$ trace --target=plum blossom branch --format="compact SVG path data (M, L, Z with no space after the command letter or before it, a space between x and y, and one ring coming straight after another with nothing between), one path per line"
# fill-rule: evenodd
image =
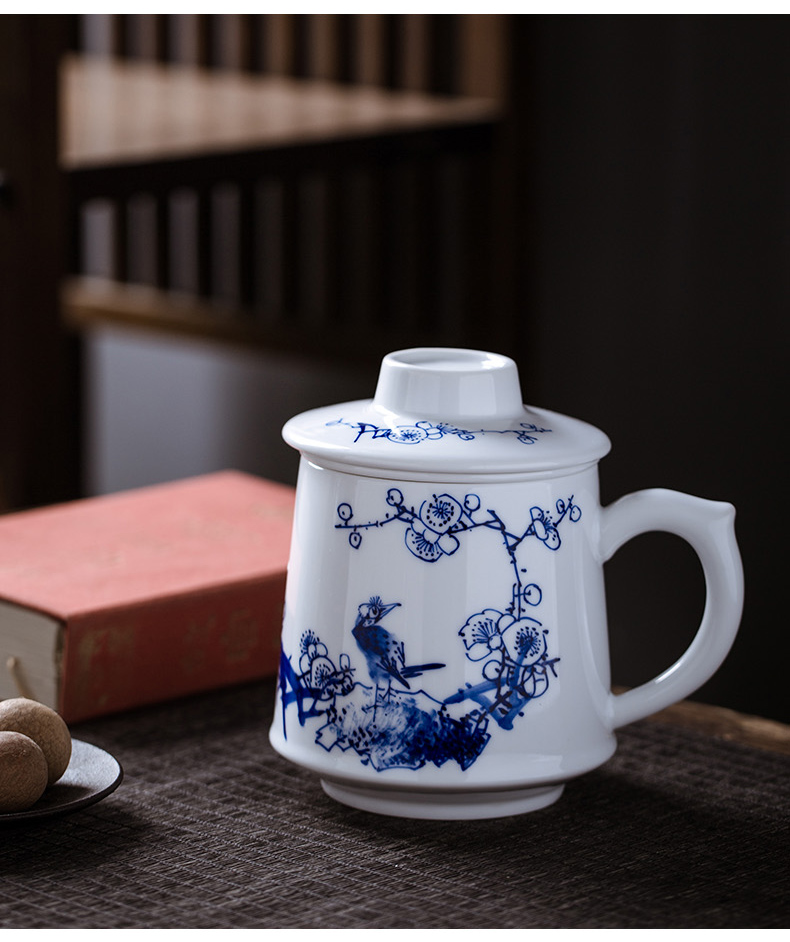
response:
M464 441L471 441L481 435L512 435L522 444L531 445L539 441L539 436L551 432L551 429L541 427L533 423L521 422L515 428L501 429L479 429L473 430L461 428L445 423L433 423L426 421L419 421L410 425L400 425L392 427L383 427L363 421L354 422L341 418L325 423L329 426L345 426L357 432L353 442L357 442L364 436L368 436L372 439L383 439L400 444L415 445L427 440L437 440L449 435Z

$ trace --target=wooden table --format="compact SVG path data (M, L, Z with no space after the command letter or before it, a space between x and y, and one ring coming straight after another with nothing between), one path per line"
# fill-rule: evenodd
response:
M222 691L78 725L73 734L113 753L126 775L119 789L99 804L65 817L5 829L0 867L0 926L20 928L465 928L786 928L790 916L790 731L786 726L688 702L618 731L618 752L605 765L569 783L559 801L547 809L516 817L467 822L414 821L368 814L335 803L323 793L315 776L279 758L267 743L276 686L268 682Z
M688 729L716 738L785 755L790 755L790 725L720 707L694 701L685 700L650 717L646 721L664 723Z

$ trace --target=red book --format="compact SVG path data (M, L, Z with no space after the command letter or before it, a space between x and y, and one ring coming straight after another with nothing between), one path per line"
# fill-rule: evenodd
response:
M210 689L276 674L294 499L294 488L237 472L228 471L0 517L0 699L24 694L55 708L68 723Z

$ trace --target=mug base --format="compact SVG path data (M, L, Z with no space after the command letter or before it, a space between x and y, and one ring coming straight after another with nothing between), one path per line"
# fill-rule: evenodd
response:
M514 790L467 792L442 792L359 787L321 779L321 785L326 794L335 800L356 809L389 816L428 820L467 820L495 818L522 814L547 807L560 799L565 784L529 787Z

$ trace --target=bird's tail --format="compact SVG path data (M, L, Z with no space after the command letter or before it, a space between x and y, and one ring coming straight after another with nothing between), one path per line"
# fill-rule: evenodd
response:
M446 665L442 663L428 663L428 664L408 666L400 670L401 677L408 678L421 676L426 671L439 669L445 667Z

